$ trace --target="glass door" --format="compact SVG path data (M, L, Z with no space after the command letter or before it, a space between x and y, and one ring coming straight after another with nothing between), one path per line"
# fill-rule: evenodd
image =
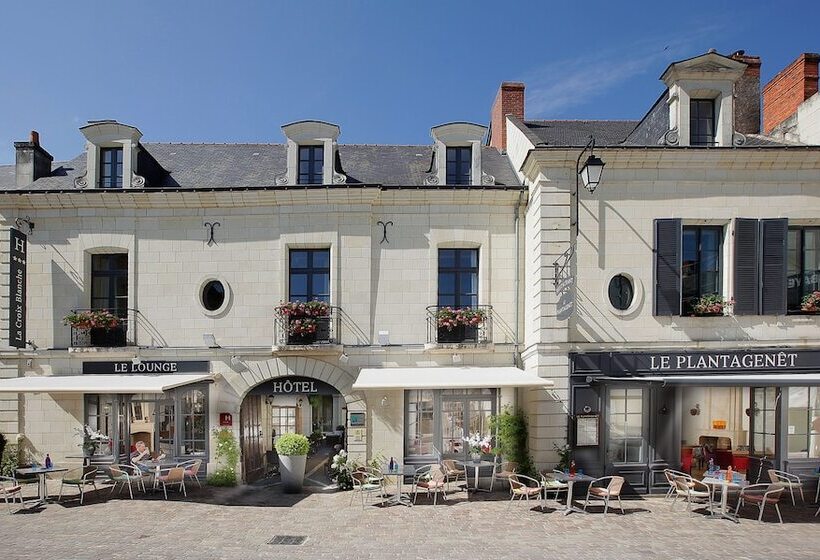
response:
M282 434L297 433L296 424L297 408L288 406L272 406L270 418L271 424L271 449Z

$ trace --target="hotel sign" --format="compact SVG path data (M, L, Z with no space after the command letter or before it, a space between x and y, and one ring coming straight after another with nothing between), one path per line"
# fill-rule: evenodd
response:
M728 350L687 352L602 352L580 353L573 355L573 373L583 375L632 376L666 374L694 374L755 372L760 373L787 373L805 371L815 371L820 369L820 350L777 348L771 349Z
M332 395L338 393L336 389L327 383L318 379L302 376L297 376L285 376L271 379L255 387L251 390L251 394L255 394L268 396L283 395Z
M209 373L209 361L143 361L136 363L128 359L127 361L105 361L83 362L82 369L83 374L166 374L189 373Z
M10 260L9 305L9 345L16 348L26 348L26 285L27 263L27 235L14 228L10 228Z

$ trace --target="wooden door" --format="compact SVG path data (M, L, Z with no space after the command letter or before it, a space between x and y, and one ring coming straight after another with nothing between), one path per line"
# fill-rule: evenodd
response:
M246 483L251 483L261 478L264 474L264 449L262 435L261 405L262 397L258 395L248 395L243 401L240 410L240 435L243 478Z

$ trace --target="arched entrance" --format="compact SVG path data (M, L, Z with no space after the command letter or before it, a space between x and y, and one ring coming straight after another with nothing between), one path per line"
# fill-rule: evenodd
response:
M325 475L324 466L329 455L346 444L347 405L344 398L334 386L317 379L301 376L285 376L268 380L252 388L245 396L240 407L240 438L243 478L246 483L253 483L263 478L275 476L278 463L275 447L276 442L283 434L294 433L305 435L311 442L305 483L324 486L330 483Z

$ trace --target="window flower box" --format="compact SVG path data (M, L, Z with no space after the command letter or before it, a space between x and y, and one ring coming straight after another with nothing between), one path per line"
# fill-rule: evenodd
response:
M309 345L329 342L331 337L330 312L330 306L324 301L315 301L303 302L295 301L293 302L283 302L276 307L275 312L285 326L287 333L287 345Z
M730 315L734 301L733 299L726 300L718 294L707 294L694 301L691 305L691 315L703 317L709 316L717 316Z
M801 302L801 312L808 314L815 314L820 313L820 291L814 291L810 294L805 295Z
M445 307L437 309L435 315L437 330L437 342L442 343L478 342L478 330L485 323L487 316L484 310L469 308L470 307L460 308Z

